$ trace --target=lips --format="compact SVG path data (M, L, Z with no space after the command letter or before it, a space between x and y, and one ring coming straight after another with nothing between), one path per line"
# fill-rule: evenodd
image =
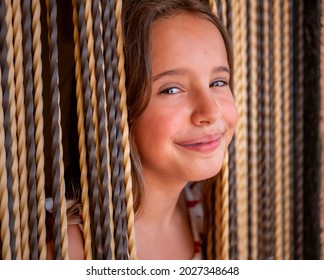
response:
M207 135L200 137L180 142L177 142L177 145L185 149L200 152L207 153L215 151L219 146L220 144L223 133L215 133L213 134Z

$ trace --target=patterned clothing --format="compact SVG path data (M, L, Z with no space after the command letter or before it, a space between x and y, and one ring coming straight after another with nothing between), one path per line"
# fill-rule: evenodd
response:
M203 231L203 215L204 217L203 207L201 201L202 184L196 183L189 183L184 189L184 193L191 226L191 228L194 240L194 251L193 260L198 260L203 259L202 251L202 247L203 241L205 235Z

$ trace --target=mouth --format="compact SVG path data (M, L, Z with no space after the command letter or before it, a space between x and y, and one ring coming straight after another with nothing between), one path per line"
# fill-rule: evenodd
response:
M209 153L215 151L219 146L221 142L222 137L223 133L215 133L213 134L204 136L176 143L179 146L185 149L204 153Z

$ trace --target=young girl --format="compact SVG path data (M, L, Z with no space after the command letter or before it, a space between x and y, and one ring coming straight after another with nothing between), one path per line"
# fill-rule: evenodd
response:
M221 169L225 153L234 133L237 118L235 102L231 90L232 56L228 36L221 22L210 10L208 1L198 0L125 0L123 4L123 27L125 46L127 100L129 119L135 218L135 228L138 259L203 259L202 250L204 231L202 198L203 188L208 186L208 179L214 177ZM69 250L71 255L77 245L73 244ZM83 257L82 251L79 255L74 258Z
M232 57L228 36L220 21L209 9L208 1L188 0L145 0L141 1L124 1L123 25L124 31L126 69L130 134L136 218L135 223L138 259L182 259L201 258L201 234L203 230L203 209L199 195L204 185L209 185L202 181L214 176L220 171L226 150L232 138L236 122L236 108L231 89Z

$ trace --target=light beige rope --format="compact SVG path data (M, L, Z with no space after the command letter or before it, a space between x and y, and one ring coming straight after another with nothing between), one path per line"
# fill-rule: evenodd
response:
M95 65L94 48L93 29L92 31L93 25L92 15L91 13L92 1L84 0L85 12L86 28L86 32L88 51L88 57L90 76L91 100L93 110L92 119L94 127L94 141L96 145L96 154L97 170L100 170L99 151L98 129L97 96L96 80L95 71ZM100 189L101 187L101 183L98 176L98 183Z
M123 50L122 22L121 20L122 0L115 0L116 26L117 44L118 62L119 84L119 90L121 95L120 102L120 107L122 115L121 122L122 132L122 142L124 153L124 159L126 195L126 207L127 221L128 243L128 247L130 255L130 259L136 259L137 257L135 235L135 229L133 201L132 187L131 168L130 152L129 135L129 129L127 119L128 111L127 113L126 96L127 96L126 92L125 79L126 79L124 66L125 62Z
M282 26L280 14L281 10L280 5L280 1L273 1L273 31L274 36L273 40L274 62L274 132L275 136L274 138L275 154L274 156L275 160L274 165L275 199L275 247L275 259L279 260L283 258L283 244L282 240L283 232L283 225L282 212L283 214L282 203L283 199L282 194L282 155L282 103L282 96L281 75L282 71L281 64L281 45L280 47L281 30Z
M225 0L221 0L222 10L222 17L224 26L228 27L227 26L228 22L227 17L227 1Z
M251 237L252 237L251 244L251 258L254 260L258 259L258 176L257 145L258 137L257 132L258 128L257 119L257 112L258 100L257 96L258 92L257 83L257 78L258 74L257 69L257 32L257 0L250 0L250 28L249 32L250 40L250 87L250 116L251 135L250 133L251 143L250 147L251 153L251 168L250 173L251 183L250 187L251 191Z
M6 42L8 49L7 57L8 71L9 98L10 116L11 147L12 159L12 164L11 168L12 176L13 209L14 217L15 250L16 258L21 259L22 255L21 250L21 241L20 218L20 209L19 205L20 200L19 187L18 160L17 137L16 110L15 92L14 67L14 56L13 39L12 16L12 8L10 0L6 0L6 9L7 9L5 18L7 27Z
M82 209L83 229L84 245L85 255L85 259L90 260L92 259L91 234L89 201L89 197L88 195L89 191L88 176L88 171L86 158L85 131L84 125L85 119L83 109L82 79L81 74L80 51L79 39L78 24L78 18L76 4L76 0L73 0L73 12L74 34L74 40L75 46L74 53L76 65L75 69L76 83L77 114L78 118L78 130L79 140L78 144L79 150L79 157L81 190L82 190L81 197Z
M229 258L229 164L229 158L227 150L225 153L223 165L221 171L221 180L220 184L221 190L220 192L221 196L221 221L220 225L221 227L221 239L219 240L222 246L220 254L222 260L228 260Z
M18 148L19 159L18 166L20 179L19 183L20 201L20 215L21 237L21 250L22 252L21 259L29 259L30 250L29 249L29 238L28 215L28 199L27 176L27 170L26 161L27 157L26 142L25 113L24 97L23 74L23 68L21 67L23 64L22 35L20 0L14 0L12 4L14 22L13 23L14 41L15 65L15 76L16 84L15 88L16 92L17 114L17 126Z
M291 245L290 234L291 236L291 213L290 215L291 207L291 182L290 177L291 173L290 166L290 122L291 118L290 109L290 45L289 33L290 19L290 1L284 1L283 8L283 35L284 39L283 54L283 60L284 65L283 70L283 82L284 80L283 89L283 96L284 102L283 107L284 129L283 127L284 144L283 153L284 157L283 161L284 169L283 180L284 178L284 259L290 259L291 257L290 249Z
M237 221L238 225L238 255L239 259L248 259L248 218L247 195L247 176L248 172L247 167L247 103L246 66L247 62L246 55L247 50L246 43L246 4L244 0L232 1L233 34L234 66L233 82L234 86L234 94L236 97L238 112L238 118L235 142L235 148L237 156L236 161L237 170L236 174L237 190L237 205L238 217Z
M40 20L41 8L39 0L32 0L32 42L34 55L33 58L34 82L34 96L35 118L35 142L36 152L35 150L36 164L37 198L38 204L37 208L38 228L38 239L39 259L46 259L46 230L45 219L46 215L45 208L45 178L44 167L45 163L44 156L44 139L43 130L44 126L43 115L43 96L42 63L41 53L42 49L41 40L41 24Z
M209 3L211 11L216 15L218 15L217 4L216 6L215 0L209 0Z
M6 159L5 142L4 119L4 114L2 105L3 95L1 84L2 77L1 68L0 69L0 222L1 220L0 226L0 230L2 250L2 260L11 260L10 240L9 221L8 199L7 180Z

